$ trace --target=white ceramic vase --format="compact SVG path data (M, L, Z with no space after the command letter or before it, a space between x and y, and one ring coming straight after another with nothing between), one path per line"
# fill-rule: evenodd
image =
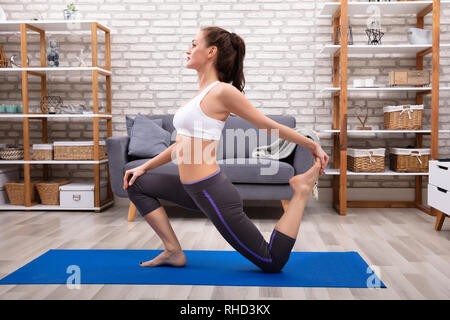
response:
M407 31L407 36L409 44L417 45L424 44L432 44L432 32L429 30L422 29L418 28L408 28Z

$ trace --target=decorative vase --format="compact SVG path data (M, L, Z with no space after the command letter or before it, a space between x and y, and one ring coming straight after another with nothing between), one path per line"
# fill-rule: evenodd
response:
M417 45L424 44L432 44L432 31L430 30L426 30L418 28L408 28L407 31L407 36L409 44Z
M66 9L63 11L64 15L64 20L75 20L76 18L76 11L73 11L71 10Z
M59 52L57 42L53 40L49 40L48 42L47 55L47 66L50 67L58 67L59 65Z

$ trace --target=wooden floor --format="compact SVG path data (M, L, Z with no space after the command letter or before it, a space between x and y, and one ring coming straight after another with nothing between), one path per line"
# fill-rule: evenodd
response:
M435 218L415 209L368 209L350 208L346 216L338 216L332 208L307 207L293 251L357 251L375 271L388 288L384 289L318 288L196 286L147 285L81 285L81 289L70 289L65 285L0 285L0 299L223 299L388 299L450 299L450 219L444 222L443 231L434 231ZM0 279L51 249L162 249L162 243L154 232L138 214L134 222L127 222L127 207L117 205L99 214L91 212L14 212L0 211ZM165 207L184 250L232 250L209 221L199 214L175 207ZM281 202L279 207L245 207L247 213L267 239L282 211Z

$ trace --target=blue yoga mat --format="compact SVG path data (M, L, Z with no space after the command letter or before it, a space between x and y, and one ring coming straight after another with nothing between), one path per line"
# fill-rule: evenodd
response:
M50 250L39 257L0 280L0 284L101 284L158 285L199 285L232 286L321 287L340 287L351 288L386 287L357 252L292 252L288 262L280 273L264 273L236 251L207 251L185 250L187 265L181 268L165 266L153 268L139 267L139 262L149 260L160 254L163 250Z

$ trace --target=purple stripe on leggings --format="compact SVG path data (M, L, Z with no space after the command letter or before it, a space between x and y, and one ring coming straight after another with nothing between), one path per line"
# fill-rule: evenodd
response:
M207 191L203 189L203 192L210 202L214 208L222 222L233 237L241 246L254 256L263 261L268 262L272 262L272 259L268 259L261 257L253 252L244 245L237 237L232 231L223 218L220 212L216 206L214 202L210 196L207 192Z
M216 175L220 172L220 166L219 169L214 173L206 177L196 181L187 183L183 182L180 180L182 183L183 184L192 184L197 183L204 180L212 177Z
M275 229L274 230L274 231L270 240L269 249L269 251L271 251L272 243L274 237L276 232L278 231Z

